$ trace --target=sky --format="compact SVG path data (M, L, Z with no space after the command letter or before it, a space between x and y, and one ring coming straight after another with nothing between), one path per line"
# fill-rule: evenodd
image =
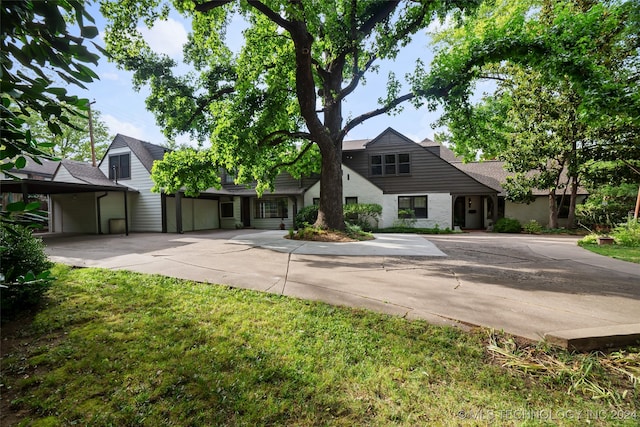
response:
M118 69L116 65L102 58L95 70L101 79L88 85L88 91L80 91L76 94L95 102L91 108L101 111L101 118L109 128L112 135L118 133L157 144L164 144L166 140L152 113L146 110L145 101L148 91L145 87L139 92L134 91L131 79L132 73ZM376 75L369 75L365 86L361 86L344 101L343 114L345 118L354 117L378 107L377 99L385 95L387 74L391 69L401 81L405 74L413 70L416 59L420 58L425 64L429 64L433 56L425 30L406 47L402 49L395 61L380 62L380 72ZM438 119L440 112L429 112L426 106L416 109L409 103L405 103L403 111L395 116L381 115L366 121L349 132L345 139L372 139L390 126L416 142L428 138L433 139L435 130L431 127ZM141 24L144 37L154 51L166 54L175 59L182 59L182 46L190 29L190 23L176 13L171 13L168 20L157 22L152 29L148 29ZM235 24L236 31L228 31L228 43L232 50L238 50L242 43L242 37L239 30L242 26L241 22ZM89 9L102 35L105 25L105 19L101 16L97 4L93 4ZM187 136L181 136L175 141L181 144L197 145L197 141L190 141ZM105 45L100 35L97 44Z

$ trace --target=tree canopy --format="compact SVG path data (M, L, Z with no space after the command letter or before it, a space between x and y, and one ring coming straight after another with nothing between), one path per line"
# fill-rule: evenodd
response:
M69 117L69 124L60 124L60 133L53 133L39 115L33 114L25 119L27 125L34 140L51 145L42 151L55 158L62 158L85 162L92 161L91 145L88 116L79 112L78 114ZM96 158L101 158L105 153L112 138L106 125L101 119L101 112L92 108L91 112Z
M313 171L321 173L320 207L317 224L336 229L343 229L341 165L342 141L347 132L366 120L393 111L406 100L421 103L429 96L446 92L446 85L433 92L429 81L425 79L424 64L417 62L415 73L407 77L405 85L391 72L385 92L379 94L379 105L347 119L343 118L343 103L376 67L381 60L394 58L416 32L423 30L434 19L475 7L479 0L374 1L370 0L230 1L199 1L175 0L170 3L154 0L136 1L103 2L101 10L109 22L105 37L108 51L121 67L133 71L136 85L148 84L151 90L147 105L169 136L186 132L201 141L210 141L207 157L215 171L219 167L236 170L238 183L258 182L258 192L266 189L281 170L286 169L295 176ZM192 31L184 48L184 59L192 71L181 75L176 74L177 63L169 57L153 52L145 42L138 28L142 22L150 26L159 19L166 18L171 7L191 19ZM240 16L248 26L243 32L244 43L239 52L232 52L225 44L225 37L234 16ZM210 185L213 180L187 180L177 183L168 173L154 175L160 188L173 189L192 184ZM205 188L192 188L197 192Z
M446 112L441 122L450 128L448 138L457 153L471 159L477 156L504 159L507 170L514 174L506 184L509 198L526 202L533 188L549 190L551 227L557 225L556 191L564 192L571 181L571 201L569 223L572 224L578 182L592 182L603 167L629 170L623 161L636 163L640 162L640 82L640 8L636 2L506 0L484 5L475 17L465 19L464 26L448 29L438 36L439 53L434 61L436 72L442 79L456 79L459 85L445 104ZM474 84L484 80L493 80L497 90L474 103L471 98ZM513 52L508 58L502 54L506 49Z
M2 87L0 109L0 150L1 170L25 167L27 156L38 162L38 157L49 155L48 150L55 144L50 141L40 141L35 138L27 122L35 115L54 135L61 135L63 126L71 124L73 118L88 109L88 100L72 95L60 83L81 88L98 77L89 65L97 65L99 56L88 49L84 41L98 36L98 30L93 24L93 19L85 9L85 2L80 0L21 1L3 1L0 10L0 64L2 75Z

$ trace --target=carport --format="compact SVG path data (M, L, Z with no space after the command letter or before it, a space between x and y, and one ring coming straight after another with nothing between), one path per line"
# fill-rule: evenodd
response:
M115 183L108 185L99 185L86 183L75 183L27 179L19 180L0 180L0 190L3 193L13 193L22 194L26 203L29 199L29 194L42 194L47 196L69 194L81 194L92 193L96 194L96 216L98 234L102 234L100 199L111 192L118 192L122 193L122 204L124 215L124 223L125 235L129 235L129 218L127 197L128 193L138 193L137 190ZM104 193L98 196L97 193Z

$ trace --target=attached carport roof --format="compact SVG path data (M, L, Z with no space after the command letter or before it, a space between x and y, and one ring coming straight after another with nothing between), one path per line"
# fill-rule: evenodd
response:
M71 193L94 192L112 191L131 192L137 193L138 191L122 185L117 184L107 185L101 185L52 181L25 179L20 180L0 180L0 191L4 193L17 193L46 194L60 194Z

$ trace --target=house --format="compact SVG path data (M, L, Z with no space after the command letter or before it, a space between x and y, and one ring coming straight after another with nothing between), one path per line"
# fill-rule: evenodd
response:
M497 220L497 190L481 182L453 165L440 155L440 146L429 140L416 143L393 129L389 128L372 140L346 141L343 146L343 191L346 203L377 203L383 207L380 227L390 227L401 217L403 210L413 210L416 217L415 227L428 227L453 228L461 217L468 228L484 228ZM305 205L312 203L314 198L319 197L319 182L305 194Z
M549 222L549 196L547 190L533 189L532 194L534 200L529 203L518 203L506 200L506 192L502 186L509 174L502 161L494 161L472 162L465 163L458 159L451 162L454 166L487 185L498 190L498 217L507 217L519 220L522 224L534 220L545 227ZM555 198L559 208L558 217L559 227L566 227L569 209L570 197L568 186L566 194L558 193ZM585 188L579 186L576 203L583 203L589 194ZM566 177L564 181L568 183Z
M168 149L118 133L97 166L67 159L47 165L48 177L24 169L21 181L2 180L2 192L49 195L49 230L53 232L95 233L162 232L177 232L248 227L263 229L293 228L295 214L303 207L319 202L320 182L317 176L296 179L284 172L276 178L274 190L257 197L255 186L236 184L234 175L223 170L221 188L204 191L197 197L186 197L183 192L169 194L152 192L151 170L154 162L163 158ZM507 175L500 162L463 163L448 148L428 139L417 143L389 127L374 139L345 141L343 145L343 181L344 203L376 203L384 207L378 227L391 227L410 210L416 215L415 227L427 227L481 229L491 226L500 216L517 217L522 223L533 218L546 225L545 193L531 206L506 202L501 184Z

